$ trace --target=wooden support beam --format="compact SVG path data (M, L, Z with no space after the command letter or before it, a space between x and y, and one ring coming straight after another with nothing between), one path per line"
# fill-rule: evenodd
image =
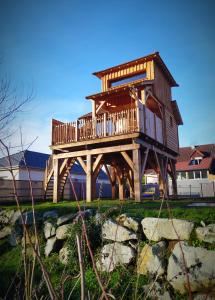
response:
M96 159L94 163L93 164L93 174L95 172L99 165L103 157L103 154L99 154Z
M79 156L78 158L77 156L77 159L79 163L83 169L86 174L87 172L87 167L83 159L81 159L83 158Z
M57 203L59 200L59 160L57 159L53 159L53 165L54 175L53 192L53 203Z
M113 182L110 172L106 164L104 164L104 167L105 169L110 182L112 185Z
M116 173L115 168L111 166L111 176L110 176L112 180L111 185L112 194L112 198L113 200L116 199Z
M138 149L134 150L133 149L133 154L134 172L134 188L135 200L136 202L140 202L141 200L142 189L142 185L141 168L140 170L141 162L141 157L140 150Z
M147 161L148 158L149 148L147 148L143 156L142 166L141 171L141 176L142 178L144 174Z
M169 159L171 160L169 160L170 164L171 175L172 181L172 186L173 196L176 197L177 197L177 180L176 169L176 165L175 167L176 161L174 160Z
M86 200L87 202L91 202L92 200L92 157L89 153L87 156L87 164L86 181Z
M106 101L102 101L98 107L96 109L96 113L97 115L103 106L104 106L105 102Z
M134 165L132 160L128 154L124 151L122 151L121 154L124 158L127 163L131 169L132 170L134 170Z
M55 159L65 158L72 157L78 157L82 156L91 155L101 154L118 152L130 150L137 149L141 148L139 144L127 144L129 145L116 146L100 148L96 149L88 150L77 151L66 153L54 154L53 157Z

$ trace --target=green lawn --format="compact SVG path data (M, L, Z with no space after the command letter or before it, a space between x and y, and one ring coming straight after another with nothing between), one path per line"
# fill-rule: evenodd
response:
M80 205L83 210L84 207L96 209L101 212L105 212L114 207L118 208L117 214L122 213L126 213L131 216L143 218L149 216L157 217L162 203L162 200L153 200L147 199L140 203L137 203L131 200L120 201L118 200L95 200L90 203L85 203L84 201L80 201ZM195 202L207 202L205 201L215 202L215 199L187 199L183 200L169 200L168 202L171 212L175 218L179 218L188 219L192 220L196 222L203 220L207 223L215 222L215 207L206 207L190 208L186 206L189 204ZM77 203L74 201L62 201L56 204L49 202L40 202L35 205L35 210L39 212L43 212L52 209L58 210L59 215L77 211ZM167 208L167 202L164 200L161 212L161 217L169 217L169 211ZM25 210L31 210L31 204L21 204L22 208ZM16 208L15 205L6 206L1 205L0 207L6 207L9 209Z

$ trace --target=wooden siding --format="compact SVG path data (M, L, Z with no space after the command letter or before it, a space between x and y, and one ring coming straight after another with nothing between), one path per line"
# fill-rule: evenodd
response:
M155 77L154 83L153 87L155 96L167 107L170 112L172 112L171 99L172 101L171 91L171 87L169 83L160 69L157 65L158 64L154 63Z
M126 67L118 71L111 72L105 75L101 78L102 82L102 90L103 92L108 90L110 89L109 84L109 82L118 79L120 79L128 77L132 75L138 74L144 72L146 72L146 80L153 80L154 78L154 62L152 61L148 61L144 63L138 63L130 67Z
M178 153L179 149L178 138L178 127L172 114L170 114L166 109L165 113L166 129L166 146L172 150ZM171 120L172 118L172 122Z

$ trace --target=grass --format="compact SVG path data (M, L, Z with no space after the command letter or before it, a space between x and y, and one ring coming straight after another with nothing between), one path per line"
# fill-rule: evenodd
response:
M119 208L113 213L117 215L120 213L126 213L131 216L140 218L149 217L157 217L161 204L161 200L149 200L147 199L140 203L136 203L130 200L123 201L115 200L96 200L90 203L80 202L81 207L91 208L96 209L101 212L105 212L114 207ZM19 280L16 275L16 273L23 274L23 266L21 260L21 246L15 247L13 248L9 246L6 240L0 240L0 297L6 293L13 280ZM173 217L195 221L197 227L202 219L206 224L215 222L215 207L186 208L187 204L194 202L204 202L207 200L195 199L188 199L184 200L171 200L169 203ZM122 295L129 281L128 296L124 299L130 299L130 294L135 285L136 279L129 270L121 272L120 270L115 270L112 275L110 284L112 288L113 293L117 294L118 289ZM62 202L55 204L51 202L38 202L35 206L35 211L42 213L48 210L56 210L59 215L67 214L73 212L77 212L77 203L74 201L62 201ZM51 279L55 286L58 286L60 281L60 275L63 272L64 268L57 259L58 255L53 253L50 257L44 258L44 262L51 275ZM86 278L87 286L93 291L95 298L98 292L97 283L92 269L87 268L86 273ZM166 203L164 202L160 217L168 217L169 214ZM22 204L21 206L23 210L31 210L31 204ZM71 285L74 285L74 280L67 282L65 288L71 291ZM1 205L0 208L15 209L16 205ZM40 281L41 273L38 269L35 275L35 281ZM191 244L195 246L199 245L199 241L192 239ZM76 289L78 294L80 287L80 284L79 282ZM119 285L120 277L124 283ZM74 299L78 299L81 298L77 295ZM207 199L214 201L215 199ZM198 242L198 245L194 244Z
M113 207L119 208L117 214L122 213L126 213L131 216L136 217L142 218L147 217L157 217L161 204L161 200L154 200L147 199L140 203L135 202L131 200L120 201L118 200L95 200L91 203L87 203L83 201L79 201L82 208L91 208L96 209L101 212L104 212ZM174 218L180 218L194 221L198 223L202 220L206 223L210 223L215 222L215 207L204 207L190 208L186 206L189 204L195 202L206 202L208 199L200 200L202 199L187 199L183 200L173 200L169 201L169 205ZM59 215L67 214L68 213L77 212L77 203L74 201L62 201L56 204L51 202L38 202L35 206L35 210L42 213L48 210L52 209L57 210ZM164 202L162 211L161 212L161 217L168 217L169 215L166 202ZM31 204L22 204L21 206L23 210L31 210ZM16 205L1 205L0 207L10 209L16 208ZM213 199L209 199L215 201L214 197Z

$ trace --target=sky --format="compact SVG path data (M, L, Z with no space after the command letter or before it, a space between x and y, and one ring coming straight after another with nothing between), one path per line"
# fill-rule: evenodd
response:
M7 77L24 98L33 89L34 98L25 108L13 125L17 128L21 127L24 145L27 145L37 138L31 146L31 150L50 153L49 147L51 139L51 119L54 118L65 122L72 121L91 110L90 102L84 97L101 91L100 81L91 73L158 51L175 79L179 86L173 89L173 98L177 100L184 123L179 129L180 146L186 146L210 143L215 143L215 96L214 92L215 78L215 61L214 57L215 41L215 1L211 0L200 1L184 0L179 1L159 0L150 1L140 0L79 1L69 0L34 0L0 0L0 78ZM14 146L20 144L19 129L11 142Z

